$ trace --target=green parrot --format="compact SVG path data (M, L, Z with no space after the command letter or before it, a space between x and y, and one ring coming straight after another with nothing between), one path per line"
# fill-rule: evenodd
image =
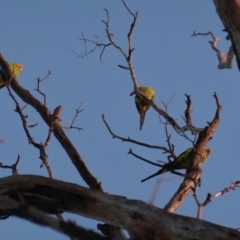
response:
M10 68L12 71L16 79L18 77L20 72L23 68L23 65L18 63L9 62L8 65L9 63ZM0 68L0 89L7 85L8 84L10 79L7 79L2 70Z
M145 115L147 111L150 107L143 99L136 95L135 97L135 101L136 107L140 115L140 129L141 131L144 121ZM145 86L140 86L142 87L138 87L139 91L145 95L149 100L154 100L154 91L151 87ZM134 92L130 94L131 96Z
M193 148L189 148L179 155L174 161L164 164L162 168L159 171L152 175L140 181L143 182L149 179L166 172L169 171L177 170L182 169L187 169L190 163L191 156L194 150ZM202 158L199 164L199 165L203 164L212 152L212 149L206 149L201 153Z

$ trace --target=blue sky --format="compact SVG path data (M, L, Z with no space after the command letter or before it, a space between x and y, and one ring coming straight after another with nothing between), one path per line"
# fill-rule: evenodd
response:
M139 116L134 103L134 98L129 96L134 87L128 72L117 67L118 64L126 65L125 60L115 48L108 48L103 56L103 63L99 62L99 50L84 59L77 58L72 49L80 55L84 50L84 45L78 38L84 33L85 37L93 39L94 35L105 37L105 27L101 21L107 19L103 7L109 10L111 32L115 34L114 40L127 51L127 35L132 18L119 0L92 1L48 1L12 0L2 2L0 19L1 27L0 50L6 60L22 63L25 67L19 77L19 82L37 98L42 101L42 97L35 91L37 77L44 77L49 69L53 73L48 80L42 83L41 88L47 95L47 106L52 110L59 105L63 107L61 116L63 125L69 125L79 104L83 102L83 110L75 124L85 130L79 132L75 130L66 130L67 134L85 161L92 174L98 178L106 192L149 202L159 178L154 178L144 183L139 181L159 169L127 154L130 148L136 153L152 161L167 160L161 151L149 149L112 139L101 119L103 112L112 129L116 134L155 145L166 146L166 138L163 125L159 121L159 115L151 108L146 116L143 130L139 132ZM240 159L239 152L240 114L239 105L240 75L235 62L233 70L217 70L217 58L209 44L210 36L191 38L192 31L206 32L213 31L216 36L223 37L218 46L221 50L228 51L230 42L225 41L226 33L222 32L223 26L217 15L212 1L139 1L126 1L132 11L140 11L133 38L134 53L133 63L139 85L148 85L155 89L155 101L163 108L162 101L168 102L175 93L167 111L180 125L184 125L182 118L185 107L185 93L190 94L193 102L192 118L194 126L203 127L214 118L216 106L213 94L215 90L223 107L221 114L221 122L218 130L208 145L214 151L203 166L202 187L198 190L200 201L204 201L208 192L213 194L230 185L232 181L239 180ZM39 152L29 145L18 116L14 111L15 105L8 95L7 89L2 89L0 94L1 128L0 139L5 138L6 142L1 145L1 163L12 164L20 153L19 173L24 174L34 174L47 176L46 169L40 167ZM203 211L203 219L218 224L239 229L239 206L240 192L236 189L212 201ZM69 239L51 230L37 226L12 216L9 220L1 221L1 236L10 239ZM56 178L86 186L69 159L56 140L52 138L47 153ZM154 204L162 209L174 193L183 179L172 174L164 174ZM48 129L35 110L28 106L25 112L28 116L28 124L38 123L38 126L30 130L35 141L42 142L46 139ZM184 203L178 210L178 214L195 217L198 210L191 193ZM176 134L169 125L172 141L178 154L191 146L190 142ZM95 230L98 222L74 215L66 214L64 218L76 220L77 224ZM10 171L1 169L0 177L11 175Z

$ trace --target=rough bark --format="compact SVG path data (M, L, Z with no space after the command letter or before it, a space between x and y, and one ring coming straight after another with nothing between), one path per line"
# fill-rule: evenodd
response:
M240 233L236 230L224 227L204 221L192 218L169 213L152 205L150 205L142 201L128 199L125 197L103 193L99 191L93 190L74 184L39 176L29 175L17 175L0 179L0 194L4 197L18 202L21 209L25 214L16 214L13 208L10 212L9 207L4 204L4 201L0 201L0 215L10 214L29 219L29 215L24 211L28 211L29 206L36 208L46 213L57 214L57 213L68 212L105 222L127 230L130 235L132 240L136 239L140 240L153 239L194 239L206 239L210 240L217 239L240 239ZM31 215L31 220L34 218Z
M236 57L237 57L237 61L239 69L240 69L240 0L213 0L216 8L216 10L225 28L229 34Z

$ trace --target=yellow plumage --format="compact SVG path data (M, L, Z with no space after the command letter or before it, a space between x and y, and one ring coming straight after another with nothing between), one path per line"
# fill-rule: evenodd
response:
M23 68L23 65L18 63L9 62L8 65L9 63L10 68L12 71L16 79L18 77L20 72ZM5 75L1 69L0 71L0 89L7 85L9 83L10 79L8 79Z
M162 168L159 171L152 175L142 180L141 182L143 182L151 178L166 172L169 171L177 170L182 169L187 169L191 162L191 157L193 153L194 149L193 148L189 148L178 156L174 161L164 164ZM212 149L205 149L202 153L201 155L202 157L200 162L199 165L203 164L212 152Z
M135 97L135 101L136 107L140 115L140 129L141 131L144 122L145 116L146 113L150 106L146 103L143 99L136 95ZM138 87L139 91L143 94L150 100L154 100L154 91L151 87L145 86L140 86L142 87Z

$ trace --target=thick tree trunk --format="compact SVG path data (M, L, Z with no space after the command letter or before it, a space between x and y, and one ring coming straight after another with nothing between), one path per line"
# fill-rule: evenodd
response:
M228 31L230 39L231 39L234 51L236 55L239 71L240 69L240 0L213 0L216 7L216 10L226 30Z
M106 194L99 191L93 190L74 184L52 179L39 176L29 175L18 175L0 179L0 188L1 196L4 197L3 201L0 197L0 215L5 215L9 214L35 221L39 221L39 213L34 217L34 212L29 212L33 207L47 213L55 214L63 212L68 212L105 222L126 229L129 233L132 240L161 239L183 239L187 240L193 239L215 240L236 239L240 239L240 233L236 230L224 227L204 221L193 218L172 214L141 201L135 200L131 200L121 196ZM19 202L19 208L15 207L11 210L11 204L6 203L6 197L11 201L15 201Z

